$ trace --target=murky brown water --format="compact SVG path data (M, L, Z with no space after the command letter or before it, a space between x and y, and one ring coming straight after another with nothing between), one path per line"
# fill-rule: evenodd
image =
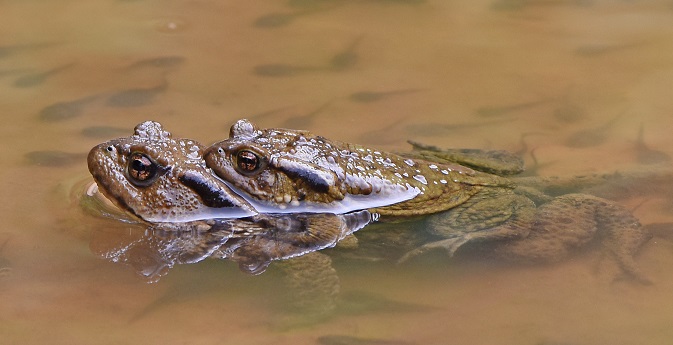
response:
M673 338L673 239L662 230L644 248L637 261L654 283L649 287L627 281L615 281L598 271L600 255L591 251L554 266L511 267L469 262L401 265L337 264L345 295L353 291L388 301L359 311L341 311L329 320L311 326L282 331L275 327L284 314L272 305L279 275L245 276L232 263L212 261L178 267L156 284L147 284L128 267L101 260L88 248L92 229L106 223L81 216L69 198L70 184L87 176L84 154L96 143L129 133L137 122L156 119L176 134L209 143L224 137L232 122L246 115L263 126L302 127L329 137L390 149L405 149L408 138L447 147L497 148L524 152L529 165L542 175L563 175L636 168L665 157L643 149L637 139L642 125L646 147L672 156L673 100L673 4L669 1L526 1L504 0L458 2L411 0L285 0L260 3L224 1L8 1L0 2L0 113L5 118L0 129L3 198L0 202L0 263L13 269L0 279L0 334L6 344L112 344L127 343L200 344L318 344L320 336L337 335L390 340L392 344L669 344ZM644 193L613 194L645 223L672 221L671 189L648 185ZM340 344L336 338L322 338L322 344Z

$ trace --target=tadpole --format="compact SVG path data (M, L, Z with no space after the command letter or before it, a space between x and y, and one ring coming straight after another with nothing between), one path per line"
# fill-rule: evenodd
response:
M316 109L306 114L292 117L283 122L283 128L296 128L301 129L310 127L314 118L327 108L331 103L331 101L328 101Z
M32 165L50 167L63 167L79 163L86 159L86 154L82 153L72 153L56 150L45 150L41 151L34 151L26 153L25 156L31 166Z
M33 87L41 84L45 82L47 78L53 75L72 67L76 63L71 63L64 65L42 72L33 73L25 75L16 79L13 84L14 87L23 88Z
M310 66L300 66L285 64L266 64L264 65L259 65L254 67L254 73L260 76L269 77L289 77L296 76L303 73L313 71L326 70L322 67Z
M509 122L513 119L502 119L480 122L468 122L448 124L435 122L416 124L411 124L406 126L406 130L414 136L442 136L459 131L462 131L485 127Z
M111 107L133 107L144 106L150 104L158 94L163 93L167 88L167 84L164 83L155 87L147 88L137 88L120 91L110 96L107 100L106 104Z
M291 24L296 19L299 17L313 14L319 12L330 10L340 5L339 3L328 6L319 6L315 4L309 8L308 7L304 9L291 12L276 12L267 14L257 18L254 22L253 26L266 29L275 28Z
M660 163L667 162L671 161L671 157L665 153L661 151L655 150L648 147L644 142L644 125L642 122L639 129L637 140L635 145L636 151L637 161L642 164L655 164Z
M326 66L324 65L296 65L279 63L258 65L253 68L253 73L260 76L269 77L290 77L299 75L306 72L325 71L340 71L351 67L356 64L358 57L355 51L356 48L362 38L362 35L356 39L343 51L334 55Z
M349 44L347 48L341 52L336 54L331 58L329 62L329 66L333 69L338 71L353 67L358 61L359 57L356 51L357 48L364 36L359 36Z
M90 126L92 127L87 127L81 130L81 134L86 137L93 138L97 138L102 139L114 137L120 137L128 134L129 130L125 128L116 127L108 126Z
M519 103L508 105L503 106L487 107L481 107L476 110L476 114L482 117L494 117L506 115L530 108L546 104L552 101L552 99L544 99L542 100Z
M421 91L421 89L401 89L399 90L395 90L379 92L371 91L363 91L352 93L349 97L350 100L354 102L366 103L378 101L393 96L397 95L401 95L413 93Z
M0 46L0 59L8 57L12 55L20 53L26 51L48 47L53 45L56 43L39 43L35 44L22 44L12 45Z
M555 108L553 114L556 119L562 122L567 123L573 123L586 118L586 111L582 108L572 103L564 102Z
M96 94L71 101L62 102L58 102L45 107L39 113L39 118L44 121L50 122L55 121L60 121L80 116L84 107L98 97Z
M4 256L8 241L9 242L10 238L8 236L0 247L0 279L8 278L12 273L12 267L11 262Z
M155 68L166 69L176 67L184 64L185 58L181 56L166 56L162 57L143 59L133 63L126 67L126 69L132 69Z
M286 106L278 108L277 108L245 116L247 118L251 120L259 120L265 118L269 116L275 115L288 109L292 108L294 106Z
M596 127L577 131L568 137L565 142L567 147L579 148L583 148L597 146L603 143L607 139L609 132L614 124L618 121L621 116L616 116L616 117L604 124Z
M627 50L641 46L644 43L625 43L621 44L603 43L605 44L600 43L598 44L588 44L580 46L575 50L575 53L580 56L587 57L592 57L615 52L623 50Z

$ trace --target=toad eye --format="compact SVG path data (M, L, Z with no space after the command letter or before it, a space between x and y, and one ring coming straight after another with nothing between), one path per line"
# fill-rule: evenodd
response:
M139 187L145 187L151 184L157 176L159 170L157 164L146 155L138 152L134 152L129 156L128 173L131 183Z
M237 171L242 174L246 175L250 175L255 173L261 170L263 164L262 159L258 154L252 151L248 150L241 150L237 152L235 166Z

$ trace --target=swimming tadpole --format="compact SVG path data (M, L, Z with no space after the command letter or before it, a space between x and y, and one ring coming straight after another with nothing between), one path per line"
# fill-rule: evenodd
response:
M33 151L25 154L26 159L30 165L49 167L64 167L83 162L86 160L87 154L85 153L72 153L56 150L43 150L41 151Z
M155 87L147 88L136 88L120 91L110 96L107 100L106 105L112 107L135 107L144 106L152 103L156 97L167 89L167 83L163 83Z
M185 58L181 56L162 56L164 57L159 57L144 59L135 62L126 67L126 69L139 69L152 68L167 69L177 67L185 63Z
M421 91L421 89L399 89L401 90L381 91L378 92L374 91L361 91L352 93L349 97L350 100L354 102L365 103L374 102L386 99L393 96L409 94L414 93Z
M287 120L283 122L282 126L286 128L309 128L311 125L315 117L316 117L326 109L329 107L332 101L328 101L323 104L314 110L308 113L303 115L299 115L288 118Z
M65 120L77 117L81 115L86 105L94 101L99 96L93 95L70 101L60 102L54 103L45 107L39 112L38 116L42 121L53 122Z
M644 139L644 124L640 124L637 140L635 145L637 161L641 164L655 164L667 162L671 162L671 157L667 154L661 151L655 150L650 148L645 144Z
M22 76L18 78L13 82L13 86L19 88L25 88L34 87L39 85L45 82L51 76L61 72L70 68L76 64L70 63L46 71L34 73L27 74Z
M286 64L263 64L263 65L254 66L253 73L259 76L270 77L291 77L299 75L308 72L318 71L322 71L327 70L327 68L316 66L301 66Z
M603 143L607 140L610 131L614 125L620 118L622 116L616 116L616 117L604 124L596 127L580 130L572 134L566 139L565 143L567 147L580 148L584 148L597 146Z

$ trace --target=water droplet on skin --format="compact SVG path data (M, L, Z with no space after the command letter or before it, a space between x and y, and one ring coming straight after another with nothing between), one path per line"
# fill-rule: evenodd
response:
M414 175L413 178L418 181L425 185L427 185L427 181L423 175Z

